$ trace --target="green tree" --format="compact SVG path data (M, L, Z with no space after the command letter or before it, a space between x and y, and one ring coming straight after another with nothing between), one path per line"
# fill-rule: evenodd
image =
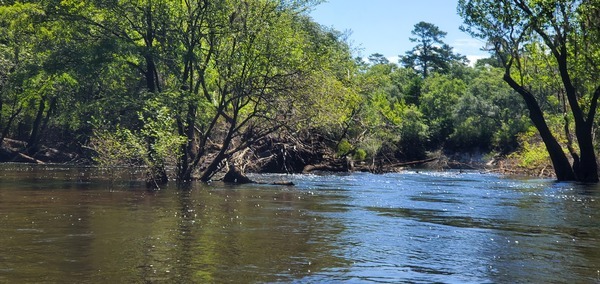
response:
M599 46L597 41L589 41L590 38L597 38L599 32L597 18L599 1L573 1L565 0L543 1L509 0L498 1L478 0L459 0L459 12L464 19L466 25L464 29L474 36L487 40L491 51L502 60L505 71L503 78L524 100L529 111L529 117L539 132L549 154L558 180L575 180L587 182L598 182L598 169L592 134L600 92L600 88L597 84L599 62L597 57ZM566 111L564 129L567 142L562 145L551 130L534 90L529 84L540 68L554 71L553 79L563 85L558 95L564 97ZM551 60L540 62L529 60L528 48L537 43ZM563 145L568 149L573 163L571 164L563 149ZM574 124L574 138L572 134L571 116ZM576 138L577 148L573 145Z
M373 168L380 149L384 146L395 145L398 139L397 136L402 119L401 114L404 108L404 103L400 95L401 91L401 87L395 79L394 75L398 70L398 65L391 63L381 55L376 53L369 57L370 65L361 67L364 68L355 76L354 80L362 99L353 127L349 133L349 140L358 148L354 150L362 150L371 157L371 167Z
M394 85L397 86L398 93L397 96L407 104L412 105L418 106L424 79L414 70L410 68L399 68L391 74L391 79Z
M281 127L292 108L294 95L304 95L297 92L305 77L314 66L314 58L305 56L314 54L302 52L307 39L301 25L295 26L299 23L296 15L303 6L297 1L292 6L276 1L233 1L225 7L226 22L216 22L221 25L218 30L219 36L212 39L209 43L214 52L213 59L214 80L206 87L215 91L206 94L216 107L214 123L222 122L225 126L222 133L221 148L201 175L201 180L207 181L220 169L223 161L229 159L236 153L250 146L258 140Z
M116 126L130 128L138 135L142 135L145 120L140 118L152 116L147 113L140 116L139 112L144 110L145 100L153 100L166 90L167 66L173 62L172 51L174 39L178 34L174 32L182 6L170 1L119 1L115 2L97 1L63 1L48 5L65 24L69 22L82 27L83 32L76 36L96 43L92 46L95 50L88 54L93 57L108 58L107 62L91 65L99 69L89 71L108 76L100 78L99 83L109 88L97 90L96 98L100 103L99 107L102 111L98 116L110 118L110 125L105 126L110 129ZM144 160L153 161L149 165L150 179L159 184L168 182L164 161L159 154L155 152L155 135L145 137L148 157ZM105 111L113 111L107 115ZM106 70L110 66L111 70Z
M410 33L415 37L410 37L410 41L418 44L410 50L406 52L405 56L401 56L401 62L407 67L414 69L421 74L423 78L427 78L432 72L448 72L453 62L458 62L462 64L466 63L466 57L459 54L455 54L452 47L442 41L447 33L439 29L436 25L425 22L418 22Z
M382 54L378 53L373 53L375 54L371 54L368 58L369 62L374 65L383 64L389 64L389 60Z
M17 122L21 125L21 133L24 129L27 134L18 133L20 137L27 142L26 152L31 155L35 155L39 149L40 143L45 131L52 125L52 120L60 114L67 103L73 96L78 83L69 71L56 62L56 50L55 46L61 37L61 27L51 21L43 5L35 3L17 3L0 7L0 24L2 28L0 35L0 108L0 124L2 131L1 140L8 136L12 126Z
M229 159L287 123L304 103L312 101L315 95L306 89L322 79L334 85L336 81L322 71L333 72L326 62L352 62L350 57L342 58L331 55L330 51L337 48L339 40L326 33L321 34L321 27L313 24L302 12L319 1L278 1L232 0L204 1L123 1L117 3L60 1L63 18L72 20L89 28L88 39L93 40L99 38L113 44L107 52L113 56L101 70L121 70L100 79L104 84L121 85L115 80L123 80L132 88L121 90L115 89L107 93L126 94L120 98L108 94L103 107L119 111L115 106L122 102L126 116L109 117L108 129L118 126L132 129L135 135L143 136L148 143L147 162L161 172L167 158L158 151L164 143L162 137L171 137L180 144L178 151L172 151L177 157L177 179L183 181L189 181L201 162L207 166L200 174L201 180L209 180ZM171 121L161 124L153 123L157 110L166 110L173 115L161 116ZM333 78L347 77L351 68L338 63L334 71L344 75ZM217 147L217 154L211 153Z
M466 93L467 87L466 83L449 75L435 74L425 80L420 101L420 109L428 123L431 135L430 138L431 146L440 147L454 131L455 126L452 117L452 113L455 106L461 97Z
M464 104L459 104L455 113L462 113L460 106L475 110L472 112L466 112L465 115L471 115L482 118L485 120L490 119L493 121L491 128L492 132L490 150L496 150L502 153L508 153L517 149L518 145L518 135L526 131L530 124L525 115L526 109L524 103L506 83L501 78L502 68L484 67L478 68L476 77L471 80L468 86L468 94L480 102L474 104L482 106L477 108L472 108L470 103ZM464 116L461 115L456 119L463 120Z
M469 84L464 95L460 97L452 109L451 119L455 129L449 137L448 146L457 150L468 150L476 149L486 151L494 150L506 154L517 149L518 143L517 136L526 130L528 124L522 113L526 110L521 100L515 96L514 91L501 80L502 69L486 66L476 67L472 77L468 79Z
M430 129L426 119L421 111L415 106L409 106L404 109L402 116L403 118L399 133L398 152L399 158L407 160L419 160L426 157L427 145L429 143Z

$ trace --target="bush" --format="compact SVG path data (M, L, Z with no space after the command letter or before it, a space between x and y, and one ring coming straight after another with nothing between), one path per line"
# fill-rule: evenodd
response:
M518 137L521 143L521 149L518 151L513 153L508 157L510 158L518 160L518 166L528 169L542 168L552 166L549 155L544 144L534 128L533 127Z
M363 149L357 149L354 154L353 157L354 160L362 161L366 159L367 155L367 152Z
M342 156L344 156L351 152L353 148L352 144L348 141L348 140L344 139L340 141L337 147L337 151L336 154L341 157Z

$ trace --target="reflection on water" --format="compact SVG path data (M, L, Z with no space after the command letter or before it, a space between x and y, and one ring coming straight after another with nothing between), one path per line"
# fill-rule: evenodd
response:
M48 167L13 165L0 165L0 282L120 283L291 282L474 282L478 283L547 282L600 282L600 207L599 188L569 183L556 183L546 180L517 180L473 173L408 173L381 175L359 174L339 176L254 176L266 181L284 178L293 180L297 187L257 185L239 186L193 184L185 189L171 187L155 192L147 192L141 183L128 181L137 174L136 170L104 172L92 168Z

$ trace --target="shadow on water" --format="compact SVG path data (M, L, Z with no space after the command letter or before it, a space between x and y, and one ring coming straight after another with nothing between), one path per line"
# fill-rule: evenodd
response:
M98 169L56 166L42 167L0 164L0 282L156 283L171 282L196 283L330 282L423 283L477 283L554 282L591 283L600 281L600 199L598 186L540 180L519 180L475 173L430 172L377 175L365 174L342 175L255 176L265 181L285 179L293 181L297 186L237 185L191 183L182 187L174 184L155 192L146 191L143 182L134 181L135 171L107 172Z

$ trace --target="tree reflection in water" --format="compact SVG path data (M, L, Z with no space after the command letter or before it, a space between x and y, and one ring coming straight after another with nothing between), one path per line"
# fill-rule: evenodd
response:
M341 176L292 176L297 187L258 185L190 184L185 188L174 186L153 192L145 191L144 184L125 180L106 180L93 168L43 167L0 165L3 175L0 181L0 283L78 282L127 283L182 282L186 283L225 282L318 282L367 281L393 283L402 282L481 282L502 283L525 282L592 282L600 280L600 253L597 248L600 237L600 190L595 186L539 180L517 180L476 173L409 172L385 175L356 174Z
M326 240L335 240L344 229L336 220L313 214L310 210L318 200L305 192L281 187L259 186L210 186L199 183L185 189L174 187L155 192L148 192L142 188L109 188L100 182L82 183L54 178L42 182L41 178L28 185L15 178L2 181L0 195L0 268L0 282L92 282L119 283L177 281L194 283L215 282L258 282L289 281L307 276L329 268L344 266L348 263L334 253L335 246Z

